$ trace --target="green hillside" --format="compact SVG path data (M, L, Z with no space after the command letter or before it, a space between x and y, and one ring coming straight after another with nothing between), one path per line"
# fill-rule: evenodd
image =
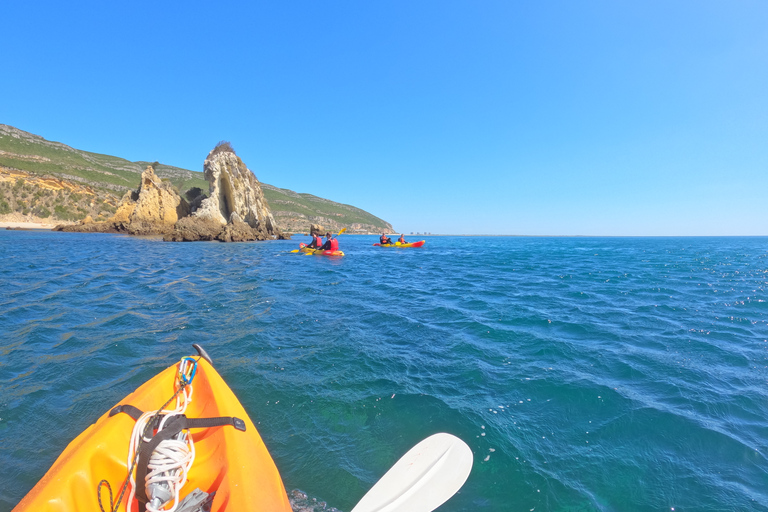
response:
M123 194L138 187L141 172L149 165L153 165L158 176L171 182L181 194L193 187L208 191L208 183L204 178L203 173L148 161L132 162L118 157L79 150L0 123L0 169L23 171L41 177L54 177L89 188L100 205L92 206L93 200L83 202L83 193L72 194L78 204L68 204L69 193L60 192L58 211L67 211L67 216L48 213L52 220L77 220L89 215L107 215ZM321 224L329 230L337 230L346 226L350 232L375 232L393 229L390 224L356 207L333 202L310 194L301 194L262 183L263 190L271 211L281 229L290 232L307 232L310 223ZM2 190L4 205L0 205L0 215L12 213L33 214L37 211L27 196L33 197L50 194L44 183L29 179L17 187L18 176L0 172L0 181L5 181ZM45 203L44 214L54 205ZM13 195L24 193L24 197Z
M362 232L387 230L393 231L392 226L371 214L353 206L334 202L306 193L299 193L286 189L282 189L262 183L262 189L266 199L278 224L282 228L292 232L306 231L309 223L320 224L332 231L336 231L342 227L347 227L350 232Z

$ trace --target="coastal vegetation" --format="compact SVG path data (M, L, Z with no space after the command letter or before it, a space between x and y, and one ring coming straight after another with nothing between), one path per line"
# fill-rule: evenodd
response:
M290 232L303 232L307 230L310 223L320 224L332 231L336 232L343 227L347 227L349 233L366 232L394 231L390 224L375 216L363 210L350 205L338 203L306 193L297 193L287 189L283 189L262 183L262 190L278 225L283 229Z
M119 198L110 190L92 188L58 179L41 177L28 173L0 169L0 216L17 214L47 222L55 222L59 221L70 222L80 220L89 215L93 218L105 218L115 213Z

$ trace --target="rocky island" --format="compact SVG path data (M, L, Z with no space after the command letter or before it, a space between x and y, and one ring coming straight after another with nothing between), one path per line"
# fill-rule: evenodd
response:
M204 163L204 175L210 186L207 193L196 187L189 190L182 197L169 181L160 180L151 164L142 173L138 189L126 193L118 205L115 214L105 221L97 222L87 217L77 224L56 226L53 230L71 232L93 232L124 233L134 235L162 235L165 241L248 241L291 238L278 228L266 202L259 181L238 156L228 142L220 142L209 154Z

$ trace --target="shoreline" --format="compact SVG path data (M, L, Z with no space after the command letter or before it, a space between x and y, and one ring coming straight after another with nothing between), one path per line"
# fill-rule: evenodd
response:
M44 223L30 222L0 222L0 229L5 229L9 228L13 229L30 230L52 230L57 224Z
M433 237L508 237L531 238L664 238L731 237L764 237L767 235L519 235L477 234L434 234L405 235L409 238L419 239ZM48 223L42 222L20 221L0 221L0 230L5 230L9 228L12 230L34 230L51 231L56 226L62 224L69 224L65 222ZM344 233L348 236L376 236L376 234L350 233ZM287 232L294 236L309 236L304 233Z

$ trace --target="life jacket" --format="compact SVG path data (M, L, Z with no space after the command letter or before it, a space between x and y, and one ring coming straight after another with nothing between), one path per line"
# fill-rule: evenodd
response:
M402 243L406 243L405 238L401 236L398 240L398 242Z
M383 235L380 238L380 244L385 244L390 243L390 239L387 237Z
M329 250L333 251L337 251L339 250L338 245L338 241L336 238L332 238L330 241L330 248Z
M320 247L323 245L321 237L317 235L314 235L314 239L313 244L314 245L319 248Z

